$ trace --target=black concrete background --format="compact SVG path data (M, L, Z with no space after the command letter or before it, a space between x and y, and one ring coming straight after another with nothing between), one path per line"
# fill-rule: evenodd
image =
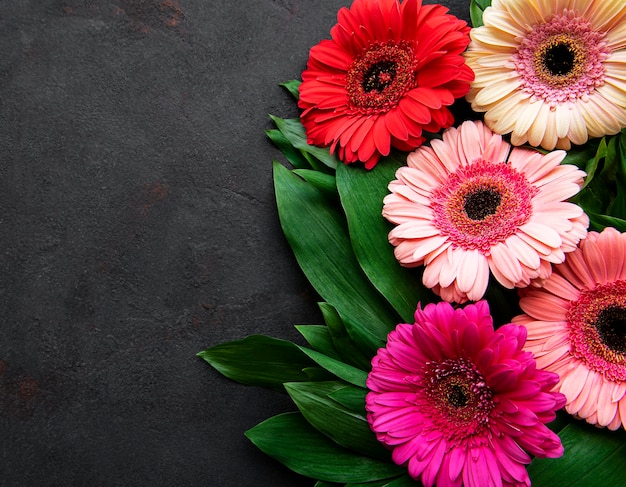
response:
M301 76L311 46L327 36L339 8L349 3L338 0L83 0L0 0L0 419L0 486L116 486L137 485L278 486L311 485L255 449L242 433L267 417L293 408L287 398L271 391L232 384L195 356L198 351L224 341L258 333L301 341L292 324L321 322L314 293L301 273L280 231L273 197L271 161L280 155L263 134L271 125L266 114L297 117L296 105L278 83ZM455 14L468 20L468 0L448 3Z

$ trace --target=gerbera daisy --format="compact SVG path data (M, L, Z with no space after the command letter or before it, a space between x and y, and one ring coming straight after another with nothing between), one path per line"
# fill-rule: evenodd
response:
M389 154L391 146L404 150L412 150L424 141L422 130L434 132L452 125L453 117L447 106L467 93L473 74L465 64L462 54L469 42L467 23L447 13L447 9L440 5L422 5L420 0L355 0L350 8L342 8L338 13L338 22L331 30L331 40L324 40L311 49L307 67L302 76L299 105L303 110L301 117L310 144L328 146L346 163L363 162L368 170L376 164L380 156Z
M463 302L482 298L488 285L489 270L502 285L508 288L527 286L532 279L549 277L552 263L560 263L586 234L589 219L580 207L565 201L579 191L584 173L571 165L559 165L566 152L556 151L544 155L534 149L513 148L498 135L493 133L481 122L467 121L458 128L450 128L443 132L443 140L433 140L430 147L423 146L408 155L406 167L401 167L389 187L391 194L384 198L383 216L398 226L389 233L389 240L395 247L395 255L401 264L408 267L424 265L423 283L447 301Z
M415 324L400 324L389 335L386 347L380 349L372 361L372 369L367 380L366 408L369 424L379 440L391 449L394 462L400 465L407 465L410 476L421 481L426 486L482 486L498 485L513 486L530 485L525 465L531 462L531 456L556 458L564 453L559 437L545 426L566 401L562 394L550 391L559 379L556 374L538 369L531 353L522 350L526 337L525 327L509 324L494 330L487 302L483 300L456 310L448 303L430 304L415 312Z
M626 235L608 227L602 233L591 232L576 251L568 254L564 263L556 266L552 275L539 289L528 288L521 293L520 305L525 314L517 317L513 320L528 327L528 340L525 348L534 353L539 367L559 373L560 380L556 388L567 397L566 411L591 423L614 430L622 426L626 427Z
M483 14L484 25L471 31L472 41L466 54L467 62L475 73L475 80L467 97L475 111L485 112L484 119L490 128L500 134L510 133L513 145L528 143L550 150L554 148L569 149L572 144L584 144L589 138L618 133L626 124L626 3L622 0L554 0L549 2L536 0L494 0Z

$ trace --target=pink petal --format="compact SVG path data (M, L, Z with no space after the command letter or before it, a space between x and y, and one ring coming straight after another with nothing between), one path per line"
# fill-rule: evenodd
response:
M597 406L598 424L600 426L606 426L612 422L617 412L617 404L612 402L611 403L614 383L604 380L599 394L597 398L598 402Z

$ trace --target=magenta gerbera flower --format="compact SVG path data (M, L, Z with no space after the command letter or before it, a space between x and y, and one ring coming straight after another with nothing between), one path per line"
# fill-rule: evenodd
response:
M430 304L415 313L415 324L401 324L389 334L387 346L380 349L372 361L372 369L366 383L370 391L365 398L369 424L379 440L391 449L394 462L408 467L409 475L427 486L523 486L530 485L525 465L531 462L531 456L555 458L564 454L559 437L544 425L555 418L555 411L565 404L562 394L550 391L558 381L557 374L537 369L532 353L522 350L526 337L526 328L508 323L495 331L486 301L479 302L456 310L448 303Z
M528 339L525 348L534 353L539 367L559 373L560 379L557 389L567 397L566 411L593 424L614 430L626 424L626 236L613 228L607 228L600 233L591 232L576 251L569 254L564 263L556 266L553 274L539 289L527 288L522 294L520 306L526 314L514 318L515 322L525 325L528 330Z
M552 263L563 262L566 252L574 251L580 238L585 237L589 219L580 207L566 201L580 190L585 173L573 166L560 164L567 153L560 151L543 154L533 149L513 148L480 122L469 121L443 132L443 140L433 140L430 147L420 147L407 157L407 167L401 167L389 187L391 194L384 198L383 216L398 226L389 233L389 240L395 247L395 256L401 264L408 267L424 265L423 283L447 301L476 301L482 298L487 288L490 272L506 288L526 287L532 279L549 277Z

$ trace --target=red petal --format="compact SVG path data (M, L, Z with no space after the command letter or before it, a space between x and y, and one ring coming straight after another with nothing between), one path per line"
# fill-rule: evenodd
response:
M429 108L435 109L439 109L443 105L441 97L439 93L433 89L428 88L424 87L419 87L410 91L407 95Z
M400 116L398 108L396 107L386 114L384 118L386 126L391 135L395 138L399 140L406 140L409 136L407 128L403 121L401 116Z
M418 24L418 20L421 7L422 7L421 0L405 0L401 5L403 21L402 30L402 39L412 39L416 37Z
M310 49L310 58L314 59L323 64L328 68L332 68L344 71L346 71L354 59L333 41L325 40Z
M417 100L411 97L412 96L407 96L401 100L398 106L402 111L404 115L405 115L415 122L421 124L425 124L431 122L431 115L429 110L421 103Z
M373 126L372 131L373 138L376 146L377 151L381 154L385 156L389 154L390 150L390 136L389 132L386 127L385 120L385 116L378 116Z

